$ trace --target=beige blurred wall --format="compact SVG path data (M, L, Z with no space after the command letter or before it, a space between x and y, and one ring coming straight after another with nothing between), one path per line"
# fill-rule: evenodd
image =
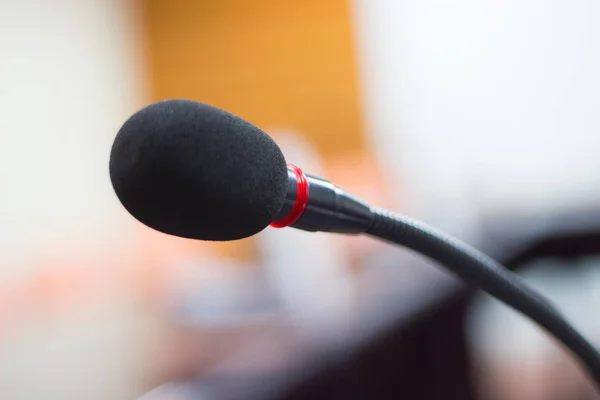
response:
M145 310L135 298L135 286L126 268L136 267L128 253L136 250L134 245L137 226L121 207L113 193L108 176L108 158L113 138L123 121L147 101L143 36L136 4L125 0L0 0L0 398L13 400L48 399L130 399L139 394L144 369L140 366L144 354L148 354L146 323Z
M113 194L108 175L108 158L113 138L123 121L147 100L143 38L136 3L122 0L96 1L59 0L50 2L33 0L0 0L0 180L1 184L0 217L0 278L5 284L10 276L21 277L32 273L38 256L54 252L71 251L100 242L117 242L128 226L124 212Z

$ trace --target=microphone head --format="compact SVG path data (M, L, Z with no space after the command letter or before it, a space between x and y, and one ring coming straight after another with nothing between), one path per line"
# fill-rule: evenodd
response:
M165 233L187 238L218 241L234 240L254 235L269 225L276 217L283 206L286 194L287 170L285 158L276 143L264 132L246 121L223 110L202 103L186 100L168 100L155 103L139 111L127 120L116 136L110 156L110 176L115 191L122 204L136 219L148 226Z

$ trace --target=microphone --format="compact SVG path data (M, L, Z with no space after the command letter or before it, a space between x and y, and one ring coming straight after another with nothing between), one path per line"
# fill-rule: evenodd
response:
M227 112L205 104L184 100L170 100L152 104L133 115L119 131L113 145L110 160L110 176L115 192L126 209L141 222L159 231L181 237L204 240L223 241L239 239L254 235L269 225L281 210L286 199L287 182L288 178L285 159L280 149L269 136L249 123Z
M479 251L420 222L369 205L326 180L306 174L297 166L287 164L279 147L266 133L239 117L209 105L188 100L166 100L148 106L131 116L117 134L111 151L109 167L112 184L121 203L136 219L152 228L165 233L186 238L217 241L235 240L254 235L270 225L276 228L291 227L313 232L320 231L350 234L365 234L407 247L440 263L469 283L485 291L530 318L557 338L581 360L600 388L600 355L592 344L570 325L551 303L528 286L516 275Z
M325 180L305 174L299 167L286 165L285 158L276 143L263 131L238 117L212 106L187 100L169 100L152 104L133 115L119 131L112 147L109 167L111 180L116 193L125 208L141 222L154 229L171 235L200 240L225 241L241 239L258 233L270 224L275 227L291 226L308 231L323 231L343 233L364 233L372 223L373 215L366 204Z

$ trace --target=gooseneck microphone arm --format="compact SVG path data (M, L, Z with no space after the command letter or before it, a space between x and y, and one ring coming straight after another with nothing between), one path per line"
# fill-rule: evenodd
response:
M271 226L277 228L289 226L299 229L312 232L324 232L354 234L366 233L374 220L374 215L368 205L339 187L321 178L306 174L298 167L294 165L288 165L287 186L287 192L285 202L279 214Z
M576 355L584 364L596 383L600 386L600 355L594 346L575 330L552 304L524 283L522 279L489 257L477 250L420 222L370 206L338 187L323 179L303 174L299 167L291 166L288 169L288 192L286 201L277 221L271 225L277 227L289 226L308 231L321 231L343 233L362 233L406 247L434 260L459 276L465 281L492 295L509 306L527 316L554 336ZM293 215L293 219L288 219L289 225L285 224L286 217Z
M481 252L420 222L379 209L372 209L375 220L366 233L371 236L383 239L409 248L436 261L461 277L464 281L477 287L533 320L554 336L576 355L585 365L588 371L598 385L600 385L600 355L595 347L576 331L553 305L523 282L521 278Z

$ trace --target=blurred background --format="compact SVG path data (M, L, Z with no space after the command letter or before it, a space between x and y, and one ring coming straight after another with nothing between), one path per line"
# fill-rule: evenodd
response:
M581 331L600 344L600 112L600 3L590 0L305 0L0 0L0 399L41 399L352 399L598 399L575 360L524 317L455 280L440 267L406 251L368 239L268 228L256 237L226 244L177 239L149 230L127 214L114 195L108 175L108 157L115 134L129 115L151 102L169 98L189 98L222 107L262 127L280 144L289 162L326 177L372 203L412 215L473 244L510 266L555 302Z

